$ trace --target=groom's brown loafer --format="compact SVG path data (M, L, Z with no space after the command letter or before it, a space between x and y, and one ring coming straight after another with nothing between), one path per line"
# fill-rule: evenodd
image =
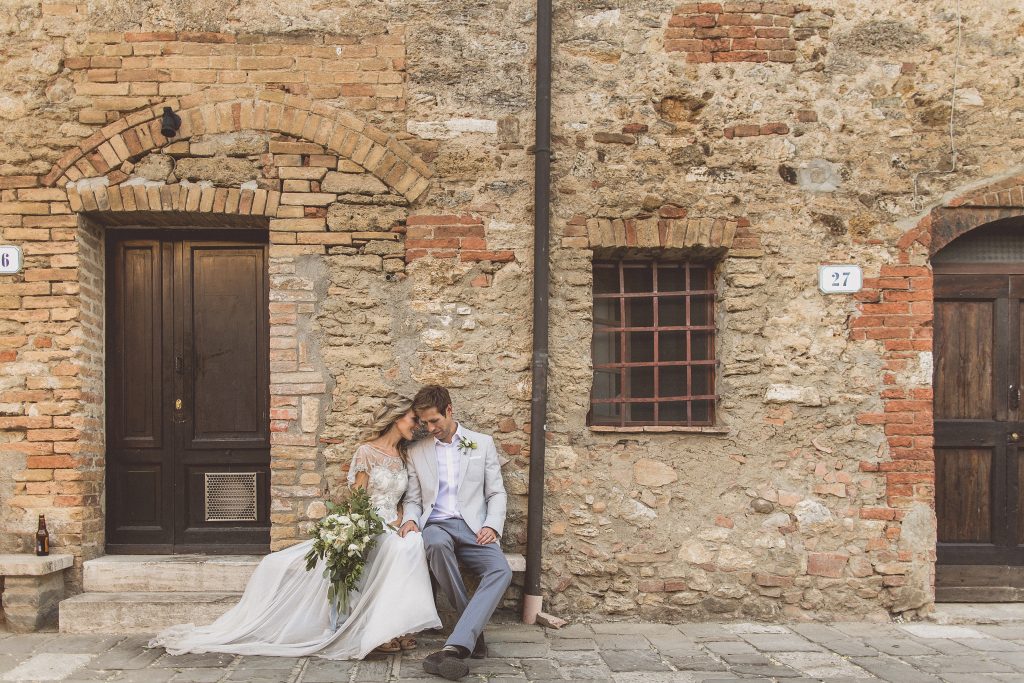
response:
M477 640L471 656L474 659L483 659L487 657L487 649L483 634L480 634Z
M469 668L465 661L461 658L456 650L446 648L428 655L423 661L423 668L426 673L442 677L449 680L459 680L468 673Z

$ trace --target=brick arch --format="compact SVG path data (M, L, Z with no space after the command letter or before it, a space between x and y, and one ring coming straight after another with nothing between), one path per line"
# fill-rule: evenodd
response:
M915 243L924 247L930 257L957 238L985 224L995 221L1024 215L1024 172L964 193L938 207L933 208L919 223L902 237L898 244L902 259Z
M178 212L192 214L215 214L275 217L279 207L281 193L275 190L216 187L187 182L168 184L151 182L147 183L126 183L112 186L95 184L70 184L66 186L71 210L77 212Z
M214 94L191 96L162 103L130 114L104 127L64 154L43 179L44 186L65 186L70 182L104 175L116 171L125 162L174 142L197 135L253 130L285 134L321 145L340 157L358 164L390 188L412 202L426 190L433 172L410 148L393 136L340 109L299 96L270 91L251 99L217 101ZM176 138L166 139L160 132L160 117L165 106L169 106L181 116L181 126Z

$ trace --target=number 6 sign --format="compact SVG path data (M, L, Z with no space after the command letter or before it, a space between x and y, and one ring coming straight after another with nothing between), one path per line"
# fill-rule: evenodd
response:
M22 267L22 253L20 248L16 246L0 246L0 275L6 275L15 274L21 271Z
M862 287L862 272L860 266L852 265L831 265L819 267L819 288L824 293L854 293L860 291Z

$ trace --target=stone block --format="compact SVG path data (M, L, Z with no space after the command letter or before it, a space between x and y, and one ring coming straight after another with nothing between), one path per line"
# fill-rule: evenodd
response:
M335 192L341 194L361 194L365 195L386 194L388 190L387 186L374 176L368 173L355 174L338 172L329 172L322 180L322 189L327 192Z
M633 471L633 475L636 482L642 486L657 487L666 485L678 480L678 474L670 467L662 463L648 459L641 459L634 464Z
M64 584L62 570L54 573L38 576L5 576L2 600L7 626L13 632L27 632L36 631L56 625L58 605L64 595Z
M374 240L367 243L364 248L364 253L369 254L387 257L388 256L399 256L405 253L404 245L398 242L381 240Z
M835 553L809 553L807 563L807 574L814 576L821 576L831 578L838 578L843 575L843 571L849 559L847 555Z
M178 160L175 169L175 173L179 179L186 179L192 181L209 181L218 186L237 186L244 182L256 180L262 176L259 166L254 162L247 159L224 157L211 157L209 158L185 158Z

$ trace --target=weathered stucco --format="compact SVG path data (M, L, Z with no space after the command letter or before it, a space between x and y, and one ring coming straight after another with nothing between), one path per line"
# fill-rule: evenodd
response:
M543 583L548 610L558 614L692 620L707 615L764 619L870 617L927 611L931 603L935 544L931 450L930 280L927 211L947 198L1020 172L1024 140L1009 133L1024 120L1018 70L1024 15L1016 2L961 1L963 36L955 12L945 2L555 3L551 373ZM460 419L497 437L511 498L505 548L520 551L525 541L530 381L534 4L527 2L247 2L216 0L67 3L11 0L0 7L0 224L4 242L22 245L29 269L0 283L0 551L28 551L36 513L46 513L55 544L88 559L103 552L102 231L131 195L150 201L143 218L161 226L161 215L260 215L270 230L274 548L294 543L340 483L364 415L386 395L436 381L451 387ZM716 258L719 419L714 431L602 432L586 427L591 379L591 263L594 253ZM860 263L868 280L863 294L824 296L816 288L817 267L827 263ZM176 141L139 139L164 105L196 112ZM660 225L681 235L644 246L635 236ZM955 170L951 170L949 118L956 61ZM906 316L866 331L861 314ZM884 310L894 288L907 293L899 310Z

